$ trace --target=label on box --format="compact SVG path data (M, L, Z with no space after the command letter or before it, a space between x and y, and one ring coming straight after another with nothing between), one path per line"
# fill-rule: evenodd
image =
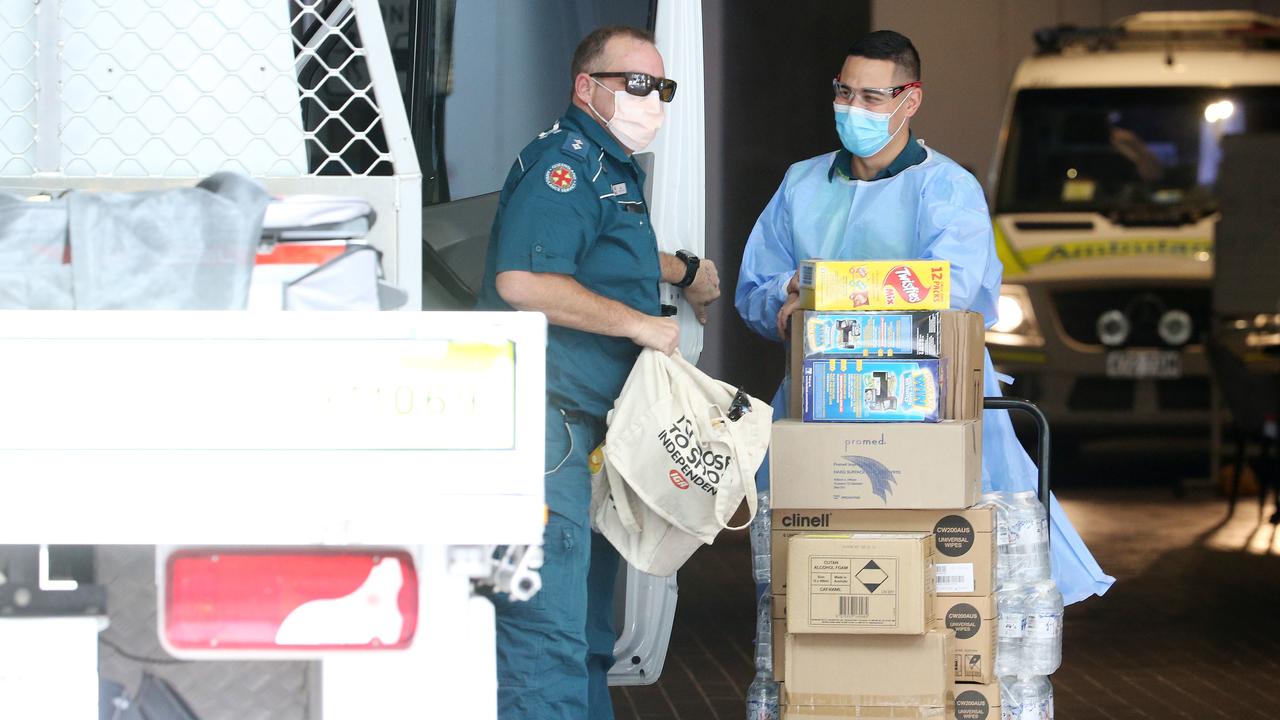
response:
M958 681L962 679L981 679L983 676L983 656L981 653L965 652L957 652L954 657L954 673Z
M957 640L967 640L974 637L981 630L982 624L981 615L976 607L967 603L958 603L949 610L943 620L946 627L954 631Z
M942 403L940 360L831 359L813 358L803 361L803 420L808 421L848 421L853 420L935 422L940 419L940 407Z
M1002 639L1015 639L1023 637L1026 620L1024 615L1020 613L1002 613L999 617L999 626L998 637Z
M973 594L975 585L974 574L974 565L970 563L939 563L935 564L936 593Z
M959 557L967 553L972 549L975 539L975 532L972 524L961 515L948 515L938 521L933 529L936 549L943 555L947 557Z
M939 357L938 324L938 313L894 313L874 312L818 313L809 312L804 315L804 357L820 354L871 357L892 357L896 355L931 357Z
M809 624L819 626L893 627L898 625L897 568L898 559L891 557L811 556L809 574Z
M801 305L811 310L915 310L946 309L950 303L950 267L948 262L936 260L892 261L867 261L804 260L800 263L798 281Z
M957 694L955 698L955 720L997 720L990 715L991 707L986 697L979 691L969 690Z

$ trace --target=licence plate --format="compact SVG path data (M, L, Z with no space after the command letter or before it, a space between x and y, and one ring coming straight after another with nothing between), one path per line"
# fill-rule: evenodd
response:
M1182 373L1181 355L1176 351L1147 349L1109 351L1106 358L1106 376L1113 378L1142 379L1152 378L1159 379L1173 379L1181 377Z

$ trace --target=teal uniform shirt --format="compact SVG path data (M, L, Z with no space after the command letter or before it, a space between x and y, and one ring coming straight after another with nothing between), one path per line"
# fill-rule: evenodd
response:
M603 127L572 104L552 128L541 134L519 153L502 189L490 241L478 309L510 310L496 291L496 275L507 270L569 275L589 291L625 304L645 314L659 316L661 275L656 238L642 191L645 174ZM548 334L546 386L549 404L563 410L579 412L601 421L612 407L641 349L633 341L551 325ZM553 510L563 511L554 489L548 487L548 503ZM576 496L568 510L580 504Z
M895 176L908 168L921 163L927 159L927 153L912 131L909 131L908 142L904 148L887 167L879 171L870 181L882 180ZM851 164L853 156L850 151L842 147L837 153L828 171L828 181L832 180L837 174L848 181L856 179L851 174Z

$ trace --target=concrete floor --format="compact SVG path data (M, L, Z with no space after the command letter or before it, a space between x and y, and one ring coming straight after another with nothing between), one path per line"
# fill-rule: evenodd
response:
M1059 490L1059 498L1100 563L1118 582L1108 594L1071 607L1066 614L1063 668L1053 677L1058 720L1150 718L1280 718L1280 566L1280 536L1260 513L1256 499L1244 499L1231 519L1226 520L1226 502L1204 484L1188 486L1183 498L1175 498L1168 484L1147 483L1118 489L1096 482L1085 488ZM744 716L743 696L752 676L753 606L749 550L745 534L727 535L713 547L701 550L680 573L681 594L670 651L662 679L651 687L615 689L615 708L619 720L702 719L737 720ZM1116 471L1115 464L1105 464L1091 471ZM1159 474L1177 473L1167 466Z

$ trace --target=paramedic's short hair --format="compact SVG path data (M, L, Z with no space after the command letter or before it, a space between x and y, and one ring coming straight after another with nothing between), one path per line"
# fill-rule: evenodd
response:
M645 30L629 26L614 25L599 28L587 35L579 44L574 53L571 64L572 78L576 78L579 74L605 71L601 66L604 59L604 52L608 41L616 37L628 37L651 44L656 44L653 34Z
M921 62L918 52L910 40L902 34L889 30L880 30L865 35L853 43L848 50L847 55L871 59L892 61L907 81L917 81L921 79Z

